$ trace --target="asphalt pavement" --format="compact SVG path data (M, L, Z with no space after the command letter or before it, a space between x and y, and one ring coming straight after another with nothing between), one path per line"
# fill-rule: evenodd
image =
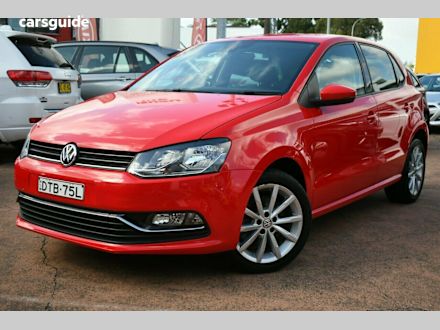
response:
M440 310L440 133L430 135L425 186L419 201L411 205L390 204L381 192L315 220L309 239L303 251L292 264L278 272L258 275L240 274L231 266L228 255L180 256L136 256L107 254L77 246L20 229L15 226L15 218L18 209L13 181L13 164L16 154L12 148L0 145L0 310Z

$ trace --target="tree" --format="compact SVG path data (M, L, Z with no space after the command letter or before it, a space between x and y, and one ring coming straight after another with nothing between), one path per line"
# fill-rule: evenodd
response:
M327 18L277 18L277 32L282 33L326 33L326 26ZM377 41L382 39L382 35L383 23L377 18L366 18L357 22L354 35L363 38L371 38ZM331 33L336 34L351 35L352 25L358 18L331 18ZM257 25L264 26L264 18L259 18L257 19L252 19L247 22L251 25Z
M355 26L354 35L358 37L375 39L373 40L377 41L382 39L382 33L383 25L381 21L377 18L366 18L357 22ZM336 34L351 35L352 27L357 18L331 18L331 33ZM322 33L326 31L326 18L317 19L316 30Z
M252 20L245 18L228 18L226 19L227 23L227 26L234 27L247 27L251 26L250 21ZM216 26L217 22L217 19L213 18L212 21L212 26Z

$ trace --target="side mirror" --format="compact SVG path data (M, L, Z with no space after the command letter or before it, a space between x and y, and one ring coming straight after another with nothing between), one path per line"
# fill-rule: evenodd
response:
M321 106L336 105L349 103L354 101L356 97L356 92L354 89L347 87L343 85L334 84L330 84L323 88L320 92L320 100L315 102L317 106Z

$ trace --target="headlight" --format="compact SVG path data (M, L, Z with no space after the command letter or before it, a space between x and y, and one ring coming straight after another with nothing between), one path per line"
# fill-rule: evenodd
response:
M29 149L30 141L30 135L29 133L25 141L20 154L20 159L27 157Z
M138 154L128 168L129 173L142 177L166 177L192 175L196 174L217 172L223 164L230 148L231 142L227 139L221 139L203 140L175 145L152 150Z

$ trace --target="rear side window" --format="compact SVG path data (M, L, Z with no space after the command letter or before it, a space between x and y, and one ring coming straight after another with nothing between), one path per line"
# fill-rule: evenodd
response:
M9 38L32 66L51 67L58 68L63 67L67 68L71 67L60 53L59 53L54 49L50 46L52 45L47 42L43 42L32 39L26 38L14 37Z
M85 46L81 58L78 69L79 69L80 73L89 74L100 74L120 72L129 72L129 67L126 54L125 54L124 50L117 46Z
M416 77L412 72L408 70L409 71L407 71L412 81L412 82L415 87L421 87L421 85Z
M66 46L64 47L57 47L56 49L65 59L71 63L72 63L73 59L74 56L77 49L77 47L73 46Z
M133 65L134 64L133 68L134 72L139 73L146 72L158 63L159 62L150 55L150 54L143 50L138 48L133 48L132 46L131 50L133 55L134 61Z
M365 86L363 78L363 75L359 60L355 47L351 44L334 45L329 51L327 51L316 68L315 72L318 84L320 90L330 84L340 84L355 89L358 95L362 95L365 94Z
M361 45L361 48L366 60L368 66L375 91L382 91L398 87L398 82L394 70L393 65L387 52L375 47L365 45Z
M390 56L393 66L397 80L397 81L399 85L400 86L404 84L405 79L404 75L401 70L400 67L392 56Z

